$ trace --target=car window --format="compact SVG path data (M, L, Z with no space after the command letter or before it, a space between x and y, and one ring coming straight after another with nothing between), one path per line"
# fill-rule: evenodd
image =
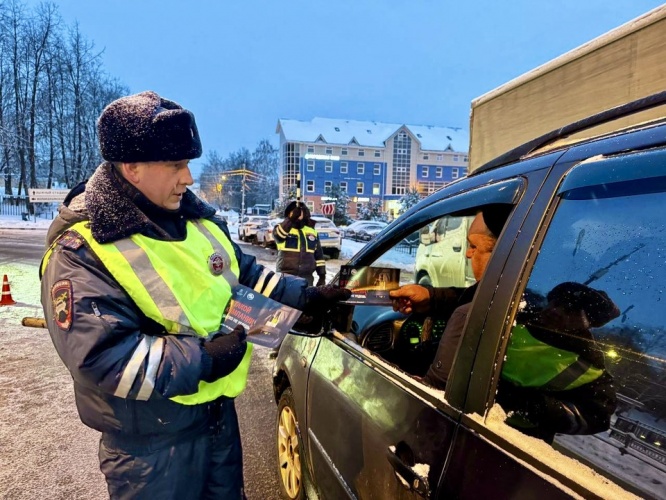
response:
M475 196L469 194L466 208L462 202L454 204L459 213L463 209L465 214L442 213L433 208L431 220L422 220L410 228L413 232L398 241L375 259L363 264L378 268L393 268L400 270L399 285L428 284L443 288L455 287L454 293L461 296L475 281L468 267L467 250L467 230L478 211L483 205L474 205ZM448 321L457 305L454 301L445 307L422 314L418 312L408 315L393 311L392 305L362 305L354 308L349 326L352 339L409 375L420 378L425 376L433 362ZM434 234L439 226L442 237L438 243L422 244L418 235ZM517 181L513 191L507 190L501 196L513 201L513 195L523 184ZM507 217L512 204L505 203ZM475 291L471 287L468 294L471 300ZM442 210L446 210L446 205L442 205Z
M659 175L646 179L630 179L599 184L602 178L625 167L634 178L637 170L620 162L599 165L600 176L593 185L589 174L579 183L569 182L571 189L563 191L523 293L521 303L512 328L497 391L497 402L505 414L505 422L521 432L552 443L555 448L583 463L588 464L623 487L643 497L664 497L666 483L666 287L666 220L663 216L666 188L666 169L662 166ZM664 154L659 153L659 162L653 156L645 160L649 165L666 165Z

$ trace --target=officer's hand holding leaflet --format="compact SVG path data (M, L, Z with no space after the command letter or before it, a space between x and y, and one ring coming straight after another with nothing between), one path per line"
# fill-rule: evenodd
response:
M244 327L239 323L230 334L217 333L211 339L204 342L203 345L204 350L210 362L210 370L207 375L203 380L207 382L212 382L228 375L236 369L242 360L247 350L246 333Z

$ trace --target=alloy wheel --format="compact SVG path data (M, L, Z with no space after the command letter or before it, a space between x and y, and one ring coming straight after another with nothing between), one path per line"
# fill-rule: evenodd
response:
M294 413L288 405L282 408L278 429L278 458L280 466L280 474L284 489L290 498L298 498L301 488L302 483L300 453L300 445L298 435L297 424Z

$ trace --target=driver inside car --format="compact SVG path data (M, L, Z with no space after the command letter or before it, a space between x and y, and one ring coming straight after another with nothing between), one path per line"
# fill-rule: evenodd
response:
M483 207L476 215L468 230L466 258L470 259L476 283L468 288L447 287L437 288L427 285L410 284L390 292L390 296L393 301L393 309L404 314L437 312L438 316L449 317L434 359L422 381L430 386L444 390L472 300L478 284L485 270L500 233L512 209L512 205L495 204Z

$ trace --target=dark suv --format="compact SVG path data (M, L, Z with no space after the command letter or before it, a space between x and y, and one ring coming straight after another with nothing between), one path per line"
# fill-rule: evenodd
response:
M278 405L277 434L278 469L286 498L320 497L327 498L588 498L666 498L666 118L578 141L574 135L584 129L588 137L608 118L629 115L646 104L637 102L567 127L513 151L423 200L394 222L352 259L350 264L400 267L402 284L415 283L415 256L401 252L400 242L447 217L471 219L481 208L503 204L513 207L475 292L445 391L435 390L421 380L433 359L448 318L444 315L404 315L387 306L335 306L316 335L292 332L281 345L274 373L274 390ZM570 283L600 291L618 309L606 322L592 321L579 345L601 357L612 383L613 404L605 428L595 434L557 434L552 441L531 437L510 423L501 402L503 372L512 336L550 301L553 292ZM525 368L539 374L538 344L533 358L524 359ZM653 97L652 104L666 104L666 92ZM459 266L460 280L465 280L465 266ZM587 316L595 316L593 302Z

